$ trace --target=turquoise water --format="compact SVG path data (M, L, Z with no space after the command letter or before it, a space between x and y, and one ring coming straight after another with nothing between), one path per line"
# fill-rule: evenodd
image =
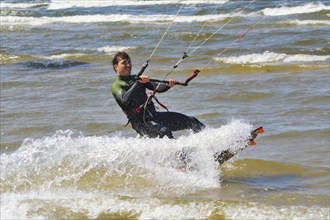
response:
M199 0L181 1L164 0L152 1L44 1L1 1L1 47L0 51L1 89L1 219L73 219L107 219L111 218L136 219L329 219L329 122L329 83L329 25L330 7L327 1L216 1ZM193 53L166 77L183 81L197 69L203 70L187 87L175 87L157 97L172 110L195 116L209 127L197 135L187 131L175 133L177 140L139 138L130 126L124 127L127 119L115 102L109 89L115 77L111 64L112 55L119 50L126 50L132 58L134 74L138 72L144 62L148 59L159 42L159 47L152 56L146 72L151 78L163 79L196 36L195 41L188 51ZM246 137L251 129L262 125L266 132L257 138L257 145L240 152L234 159L219 167L211 160L213 152L236 147L236 141ZM197 148L197 153L192 156L201 169L185 173L176 172L178 161L174 158L175 152L187 146ZM238 41L238 37L255 24L258 24ZM164 39L160 40L172 21L173 22ZM180 14L175 16L181 6Z

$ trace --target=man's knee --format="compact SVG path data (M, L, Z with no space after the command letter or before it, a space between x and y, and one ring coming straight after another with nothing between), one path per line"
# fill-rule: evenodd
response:
M204 129L205 127L205 125L196 118L194 117L190 117L191 119L191 128L192 128L194 132L198 132Z
M171 139L174 138L171 130L168 128L164 126L160 128L159 131L159 137L162 138L165 136L166 136Z
M155 138L158 137L162 138L165 136L166 136L171 139L172 138L174 138L172 132L168 127L160 125L161 124L151 124L133 123L132 125L133 129L137 131L141 136L146 135L151 138Z

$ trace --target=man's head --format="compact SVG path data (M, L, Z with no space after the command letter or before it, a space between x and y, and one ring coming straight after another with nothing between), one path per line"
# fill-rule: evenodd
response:
M129 56L126 52L122 52L120 51L115 54L112 60L113 68L117 75L125 77L129 76L131 73L132 66L130 57Z

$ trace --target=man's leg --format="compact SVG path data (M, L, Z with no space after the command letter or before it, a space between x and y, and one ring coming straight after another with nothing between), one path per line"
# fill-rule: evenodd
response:
M149 121L145 123L143 122L131 122L132 124L133 129L137 131L141 136L146 135L151 138L159 137L162 138L166 135L169 139L173 138L173 135L170 129L167 127L161 124Z
M195 132L198 132L205 128L205 125L197 119L195 117L191 117L180 113L174 112L158 112L155 118L154 117L155 122L156 122L165 126L171 130L171 131L175 131L187 129L191 129Z

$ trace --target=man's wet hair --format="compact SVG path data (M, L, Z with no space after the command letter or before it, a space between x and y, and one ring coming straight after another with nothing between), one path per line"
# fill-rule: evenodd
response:
M115 67L114 69L114 65L119 63L120 60L130 60L130 59L129 55L125 52L124 51L120 51L118 52L113 56L112 63L114 71L116 72Z

